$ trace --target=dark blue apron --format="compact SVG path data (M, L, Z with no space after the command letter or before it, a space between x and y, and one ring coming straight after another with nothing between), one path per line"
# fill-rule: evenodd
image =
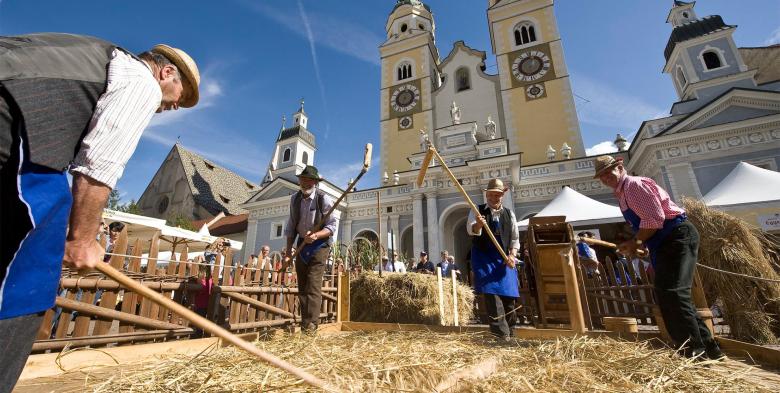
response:
M300 249L299 256L302 262L308 265L313 255L323 247L328 246L328 242L329 238L320 238L309 244L304 244L302 240L298 243L298 248Z
M676 227L687 219L686 213L683 213L674 218L666 219L663 224L663 227L655 232L651 237L644 242L650 252L652 266L655 268L656 264L656 257L657 251L661 243L671 232ZM631 208L626 208L628 209L621 211L625 219L632 227L636 235L639 230L639 227L641 219Z
M489 247L489 251L485 252L476 247L472 247L471 256L475 283L474 288L477 293L491 294L519 298L519 282L516 268L509 268L505 263L499 251L494 247ZM498 231L498 221L491 221L489 224L495 235ZM503 245L500 235L496 235L499 244Z

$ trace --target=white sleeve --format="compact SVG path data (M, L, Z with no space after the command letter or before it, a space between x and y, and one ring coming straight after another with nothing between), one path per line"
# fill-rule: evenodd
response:
M120 50L115 50L115 56L109 64L107 84L106 90L98 100L86 134L71 167L71 173L80 173L113 188L123 172L126 164L134 152L143 131L160 105L162 94L158 83L144 64Z
M474 210L470 210L468 215L466 229L467 227L467 233L472 236L481 236L482 231L481 227L476 233L472 231L473 226L477 221L476 217L473 211Z
M514 248L515 250L519 250L520 246L519 239L519 233L518 224L514 212L510 210L511 222L512 227L511 230L511 237L510 248Z

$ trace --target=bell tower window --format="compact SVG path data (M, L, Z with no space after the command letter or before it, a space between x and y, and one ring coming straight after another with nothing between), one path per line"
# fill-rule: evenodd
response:
M704 62L706 69L710 70L718 68L722 66L720 59L718 55L715 51L707 51L702 54L702 58Z
M515 45L518 46L525 45L537 41L536 30L534 24L528 21L524 21L517 25L514 30L514 35Z
M397 70L397 80L399 81L407 79L412 78L412 67L411 63L405 61L398 65Z
M290 148L286 148L283 154L283 162L287 162L290 161L291 155L291 150Z
M308 165L308 158L309 160L308 154L307 152L303 152L302 157L302 163L306 165Z
M684 89L687 83L687 81L683 71L682 68L678 67L677 70L677 78L680 89Z
M457 82L456 91L459 92L465 90L471 89L470 82L470 77L468 69L463 67L456 70L456 84Z

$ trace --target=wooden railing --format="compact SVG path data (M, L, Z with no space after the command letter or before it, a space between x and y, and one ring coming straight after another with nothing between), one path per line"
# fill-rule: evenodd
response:
M190 327L188 321L98 273L81 274L64 268L54 308L47 310L32 349L34 353L61 350L66 347L104 346L123 345L199 337L202 333ZM233 266L232 256L229 250L223 255L218 253L214 262L205 264L214 279L206 314L209 319L233 331L248 332L272 326L295 326L300 320L297 304L297 285L295 273L283 273L243 266ZM190 261L187 245L181 245L171 253L173 259L178 252L178 260L159 261L159 233L148 241L148 256L141 257L142 241L135 240L132 247L128 247L127 233L123 230L112 249L109 264L144 285L189 308L195 309L195 298L199 292L206 290L198 278L198 272L204 264ZM326 276L323 285L322 323L336 320L337 304L335 281L332 276ZM147 266L141 266L141 259L147 259Z

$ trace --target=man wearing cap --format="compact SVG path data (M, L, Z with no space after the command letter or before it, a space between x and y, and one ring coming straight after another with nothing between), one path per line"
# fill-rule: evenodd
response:
M69 34L45 33L0 38L0 189L0 365L0 386L12 389L29 352L44 311L53 305L63 261L76 268L93 267L102 260L104 251L96 241L102 211L111 191L133 152L142 132L155 112L193 106L198 102L199 72L193 60L181 50L161 44L137 57L114 44L96 38ZM71 192L65 172L69 168L73 177Z
M621 243L618 249L625 255L634 255L638 249L646 248L650 252L651 262L655 270L655 290L662 316L671 337L678 347L685 345L683 353L688 356L702 356L719 360L723 355L707 327L698 316L692 300L691 290L699 243L699 232L687 219L685 210L675 204L666 192L650 178L627 175L622 159L606 155L595 158L595 178L614 190L624 217L634 230L634 238Z
M483 295L487 313L490 318L490 332L507 341L513 334L512 328L516 320L515 302L519 295L519 284L515 256L519 246L519 233L515 216L512 210L502 205L502 199L507 189L499 178L490 180L485 191L486 203L478 206L480 216L475 216L474 211L470 212L467 221L467 233L472 236L472 246L471 255L475 292ZM508 257L508 260L504 260L484 229L490 230Z
M313 228L333 206L333 201L322 191L317 186L322 179L316 167L307 165L298 176L300 190L291 196L290 213L284 232L287 240L286 247L285 267L289 265L290 258L293 254L292 248L294 244L300 251L295 261L295 267L297 275L301 318L301 327L304 332L315 333L318 326L322 300L322 282L333 236L337 226L337 219L332 215L326 220L321 229Z
M414 270L415 272L425 274L435 274L435 268L433 262L429 261L427 252L421 251L419 255L419 261Z

